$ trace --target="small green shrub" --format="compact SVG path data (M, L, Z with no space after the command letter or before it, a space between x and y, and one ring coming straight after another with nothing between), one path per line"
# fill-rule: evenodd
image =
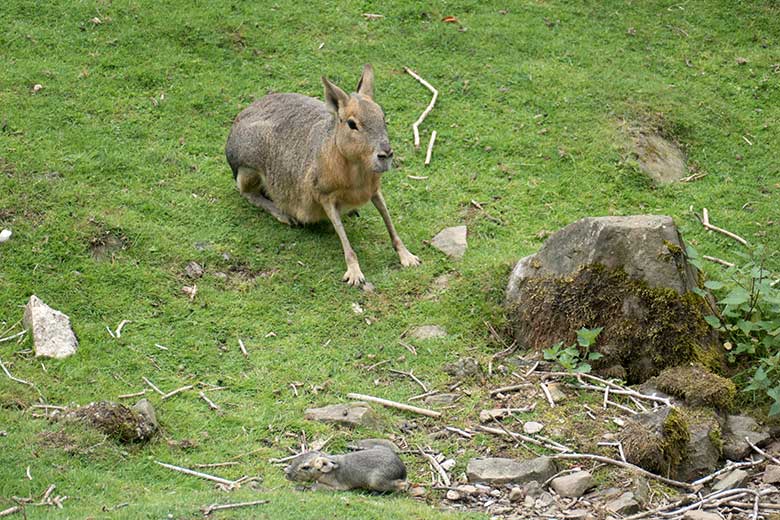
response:
M746 255L744 264L728 268L722 281L713 280L704 282L704 287L712 291L717 298L716 305L711 309L714 314L704 317L708 324L723 334L726 339L723 346L727 351L727 358L730 363L748 367L735 377L742 390L758 398L768 397L771 401L769 415L780 415L780 284L765 267L766 253L764 246L756 246ZM688 247L689 262L700 268L700 256L693 247ZM698 290L703 296L705 291Z
M579 373L589 373L593 367L586 361L594 361L599 359L604 356L597 352L590 352L591 347L595 344L596 339L602 330L602 326L592 329L582 328L577 331L577 343L566 347L563 346L563 342L558 342L551 347L543 351L545 360L557 361L563 368L570 372Z

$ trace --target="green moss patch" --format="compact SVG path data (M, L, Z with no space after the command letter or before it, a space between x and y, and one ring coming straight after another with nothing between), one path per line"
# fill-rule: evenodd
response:
M627 424L621 434L621 441L628 461L654 473L667 475L671 474L684 458L690 437L687 420L684 415L676 407L668 410L653 412L639 416Z
M659 374L656 380L658 389L668 394L682 398L691 406L712 406L723 409L729 409L733 406L736 390L734 383L730 380L709 371L702 365L696 364L691 366L679 366L666 369Z
M689 362L697 362L716 368L723 362L715 337L703 318L704 301L692 292L681 295L672 289L653 288L641 281L630 277L621 269L611 269L599 264L591 264L583 267L571 277L544 277L525 280L517 300L524 304L510 311L516 337L529 348L544 349L559 341L569 344L574 342L577 330L582 327L603 327L595 349L604 356L594 368L604 370L620 366L625 368L627 378L631 383L642 382L665 368Z

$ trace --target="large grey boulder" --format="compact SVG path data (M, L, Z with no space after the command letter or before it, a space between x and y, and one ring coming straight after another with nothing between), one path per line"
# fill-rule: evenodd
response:
M603 327L594 348L604 356L594 366L597 370L627 379L631 382L641 382L664 368L702 359L717 363L722 355L716 335L703 319L703 312L708 312L704 300L692 291L698 288L698 272L688 263L683 241L672 219L668 216L639 215L622 217L592 217L579 220L552 235L537 253L520 260L513 269L507 286L505 305L515 338L523 347L541 350L561 341L568 345L575 342L577 330L583 327Z
M31 331L33 339L35 355L61 359L76 353L78 346L78 341L71 327L69 317L63 313L51 308L36 296L32 295L25 307L23 319L24 326Z
M472 459L468 462L466 471L469 482L481 482L493 485L501 485L509 483L526 483L532 481L543 482L553 476L557 471L554 460L548 457L539 457L521 462L513 459L503 458L478 458Z

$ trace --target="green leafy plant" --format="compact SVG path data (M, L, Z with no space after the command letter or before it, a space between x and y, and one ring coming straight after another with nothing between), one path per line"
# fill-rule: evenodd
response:
M588 373L593 369L587 361L594 361L599 359L604 356L597 352L591 352L590 349L595 343L596 339L603 329L601 326L593 329L583 328L577 331L577 343L566 347L563 346L563 342L559 342L547 349L543 350L544 359L550 361L555 361L568 371L575 373Z
M711 309L713 314L704 318L710 326L722 333L726 340L724 344L729 362L748 366L736 378L745 391L757 397L768 397L771 403L769 415L780 415L780 284L765 267L766 252L763 246L756 246L748 255L744 255L745 262L741 265L727 268L722 281L711 280L704 283L704 287L712 291L717 298L716 305ZM698 267L699 258L698 251L688 246L689 261ZM710 302L703 290L696 290Z

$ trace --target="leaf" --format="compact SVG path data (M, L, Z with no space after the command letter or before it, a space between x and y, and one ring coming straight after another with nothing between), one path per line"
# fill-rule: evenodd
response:
M588 356L588 360L594 361L600 359L604 357L603 354L602 354L598 352L591 352Z
M717 329L719 328L721 324L720 319L715 316L711 315L707 315L709 316L704 316L704 320L713 328Z
M591 365L586 363L581 363L575 370L575 372L580 373L589 373L592 369Z
M718 302L719 304L736 306L744 304L748 302L750 298L750 296L746 290L741 287L736 287L723 299Z
M704 283L705 287L711 290L717 290L721 289L726 285L719 281L717 281L711 280Z
M580 346L586 347L590 347L603 329L603 327L598 327L593 329L582 328L577 331L577 341Z
M771 405L768 415L770 416L774 416L780 414L780 402L776 401Z
M452 16L447 16L442 19L442 22L449 23L459 23L459 21L456 17Z

